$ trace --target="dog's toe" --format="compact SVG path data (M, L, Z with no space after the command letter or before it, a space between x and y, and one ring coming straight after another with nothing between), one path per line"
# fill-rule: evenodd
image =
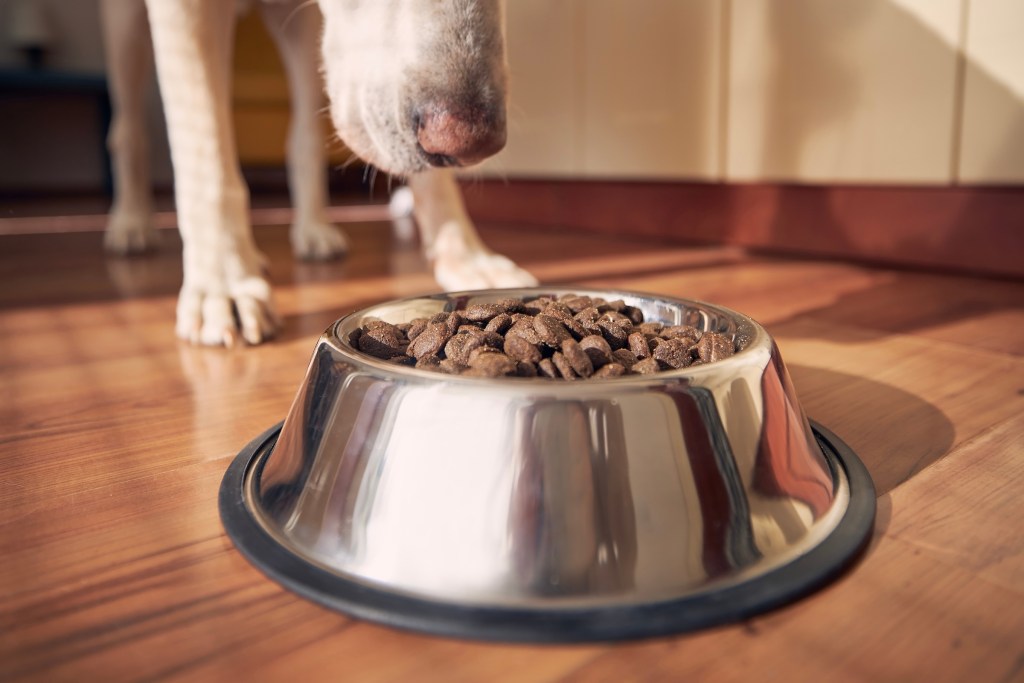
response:
M234 347L242 341L251 345L259 344L272 337L279 327L280 322L269 300L255 296L240 294L231 297L184 290L179 297L176 331L178 337L197 345Z
M342 231L336 227L325 223L308 223L293 225L291 233L291 239L293 250L298 258L310 260L325 260L337 258L348 252L348 240Z
M206 296L202 304L202 322L199 332L199 343L210 346L221 346L232 347L237 343L238 333L232 309L232 302L225 297L215 296Z
M279 326L279 322L272 308L264 302L251 298L243 298L235 301L242 336L248 344L253 345L259 344L271 337Z

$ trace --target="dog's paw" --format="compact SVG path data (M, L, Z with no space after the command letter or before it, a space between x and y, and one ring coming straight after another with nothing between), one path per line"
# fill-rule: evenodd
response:
M335 226L320 222L304 222L294 224L291 229L290 236L294 253L298 258L308 260L327 260L342 257L348 250L348 241L343 232Z
M486 248L479 240L474 229L453 221L442 227L428 256L433 262L435 278L440 286L447 291L470 290L496 288L512 288L536 286L538 282L534 276L509 259Z
M434 263L434 275L439 285L447 291L505 288L531 287L538 285L538 280L527 271L518 266L508 258L492 252L481 251L448 257L438 256Z
M120 256L125 256L153 250L158 247L158 233L153 225L151 216L147 214L134 214L126 215L112 214L104 235L104 248L108 253Z
M240 339L251 345L259 344L273 336L280 326L272 301L269 283L261 276L251 276L231 283L227 293L218 293L187 285L182 288L178 299L176 332L178 337L195 344L232 347L238 344Z

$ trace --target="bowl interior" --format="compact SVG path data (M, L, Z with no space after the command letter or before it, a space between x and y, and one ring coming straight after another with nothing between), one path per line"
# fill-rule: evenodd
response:
M567 294L575 294L613 301L619 299L643 312L645 322L659 322L667 325L690 325L704 332L715 332L733 338L738 355L767 335L761 327L747 316L717 305L691 300L666 298L652 294L579 288L531 288L482 291L433 295L386 302L353 313L339 320L327 330L324 337L341 350L386 372L426 374L437 380L436 373L395 365L362 353L349 341L354 333L370 321L380 320L393 324L407 323L419 318L428 318L438 313L463 310L476 304L496 302L508 298L534 299L543 296L554 298ZM673 374L708 374L704 365L669 371ZM536 382L548 381L543 379L504 378L493 381ZM624 376L594 381L622 381L637 380L634 376ZM713 364L729 363L732 359L724 359ZM465 378L474 381L492 381L480 378ZM658 373L657 377L664 377L667 373Z

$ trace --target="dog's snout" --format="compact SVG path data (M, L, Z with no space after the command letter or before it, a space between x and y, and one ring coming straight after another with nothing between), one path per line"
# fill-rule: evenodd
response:
M442 104L432 104L421 109L412 118L419 147L429 164L436 167L463 166L475 164L500 151L506 144L506 129L504 116L487 107L464 108Z

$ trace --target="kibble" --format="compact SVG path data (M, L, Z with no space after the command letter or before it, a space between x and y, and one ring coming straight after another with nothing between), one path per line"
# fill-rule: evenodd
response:
M573 339L569 339L562 342L561 349L562 356L564 357L576 375L586 378L592 375L594 371L593 364L586 352L582 350L578 342Z
M369 321L347 338L361 352L388 362L448 374L487 378L510 377L536 377L565 380L614 378L622 376L643 375L707 364L727 358L736 352L736 344L730 336L685 325L666 325L657 321L644 321L642 311L619 300L609 302L595 297L569 294L556 298L543 296L532 300L506 299L497 302L474 304L463 310L446 312L396 325L378 320Z

